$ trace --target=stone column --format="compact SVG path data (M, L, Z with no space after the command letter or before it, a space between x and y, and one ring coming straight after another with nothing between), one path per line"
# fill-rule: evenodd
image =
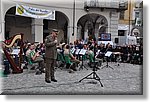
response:
M0 40L3 41L5 40L5 22L4 18L2 5L2 1L0 0Z
M72 27L70 26L68 26L67 31L67 43L71 42L71 38L73 31Z
M111 35L111 39L114 43L115 38L118 37L118 18L119 20L118 15L119 17L118 12L114 11L111 11L110 24L110 31Z
M42 43L43 41L43 19L32 19L32 40L33 42L37 42Z
M3 19L1 22L0 20L1 25L0 23L0 40L3 41L5 40L5 21Z
M1 18L2 14L2 10L1 12L2 8L1 5L2 7L1 2L1 0L0 1L0 37L2 33L2 16ZM1 40L1 36L0 38Z
M67 40L68 43L72 42L72 43L76 40L77 36L77 27L75 27L74 31L74 35L73 32L73 27L72 26L68 26L68 34L67 32L68 39L67 37L68 41Z

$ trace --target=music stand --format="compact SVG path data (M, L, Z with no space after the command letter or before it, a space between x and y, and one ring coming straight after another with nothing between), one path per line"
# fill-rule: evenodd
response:
M72 54L74 54L76 50L75 48L72 48L71 51Z
M80 66L79 70L84 68L88 70L83 63L83 57L86 53L87 50L83 49L81 49L79 53L81 56L82 54L82 64Z
M81 49L76 49L75 54L77 56L77 60L79 57L79 53Z
M108 51L107 52L105 55L106 59L106 63L107 63L106 65L101 67L101 69L106 68L108 68L115 69L109 65L108 66L108 58L111 56L112 52Z
M13 49L12 53L10 54L15 55L19 55L20 49Z
M18 61L19 63L19 57L20 49L13 49L12 53L10 54L13 55L14 61L16 65L19 65Z
M120 53L121 54L120 52L116 52L112 53L116 56L117 55L119 56L116 58L116 62L118 64L114 66L120 66L120 63L118 63L122 60L121 59Z
M97 74L96 72L97 70L95 60L96 51L95 50L95 42L94 45L94 66L92 71L93 72L83 78L78 82L80 82L85 79L93 79L99 81L101 85L102 88L103 86L103 85L100 78ZM90 76L91 76L91 77L90 78Z

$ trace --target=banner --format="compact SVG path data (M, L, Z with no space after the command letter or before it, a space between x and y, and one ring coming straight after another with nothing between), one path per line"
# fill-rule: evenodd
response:
M104 33L100 34L100 41L111 41L111 34L109 33Z
M40 19L44 19L55 20L55 11L53 10L48 10L36 8L26 6L22 5L18 5L17 3L16 8L16 15L24 16Z

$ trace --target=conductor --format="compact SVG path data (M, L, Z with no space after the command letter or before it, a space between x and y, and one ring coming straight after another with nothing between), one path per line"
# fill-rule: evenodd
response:
M57 53L56 47L57 43L57 39L58 31L57 29L53 29L50 34L46 37L45 42L46 49L45 52L46 68L45 75L45 82L50 83L52 82L50 81L57 82L56 78L55 80L54 71L54 67L56 63Z

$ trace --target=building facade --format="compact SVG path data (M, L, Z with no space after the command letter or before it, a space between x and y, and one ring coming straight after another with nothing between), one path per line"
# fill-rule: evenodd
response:
M134 35L137 37L137 41L138 43L142 43L143 41L143 1L142 0L138 2L137 1L135 6L134 9L134 20L133 27L131 31L133 34Z
M137 40L137 37L139 37L143 36L143 23L142 25L143 17L143 10L142 5L143 7L143 1L141 0L128 0L128 7L127 7L128 9L124 11L121 11L119 15L118 33L118 40L120 41L117 41L121 44L125 44L126 41L125 41L129 35L130 36L135 37Z
M101 33L110 33L111 35L111 39L114 43L116 37L117 39L118 37L118 23L120 11L125 10L126 10L126 6L120 4L125 4L126 1L123 0L123 2L119 0L67 0L64 1L60 0L36 0L38 1L30 0L31 1L23 0L14 0L16 1L8 0L1 0L1 11L0 9L1 17L0 15L1 21L1 34L2 40L8 39L12 36L17 33L23 33L24 35L24 41L28 40L30 42L43 42L45 37L48 35L48 31L50 28L50 30L54 28L58 29L60 31L58 37L59 41L68 42L72 42L76 40L77 39L85 39L91 37L89 36L94 36L97 40ZM38 19L36 18L29 17L19 16L15 14L16 10L16 4L22 5L35 8L50 10L54 10L55 12L55 20Z
M1 0L0 1L0 39L2 39L2 17L1 19L2 15L2 4Z

